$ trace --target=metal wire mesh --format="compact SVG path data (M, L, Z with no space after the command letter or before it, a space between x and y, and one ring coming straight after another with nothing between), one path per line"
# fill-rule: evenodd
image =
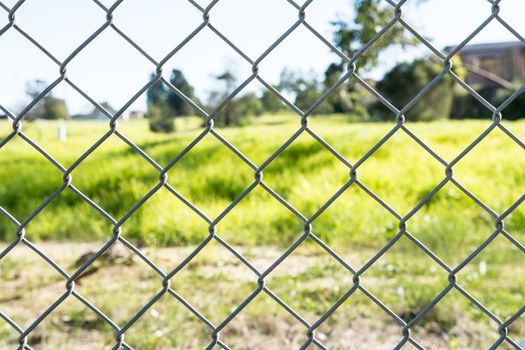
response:
M411 329L452 290L456 290L497 323L497 340L490 348L495 349L505 342L517 349L523 349L508 333L509 328L525 311L525 305L507 320L499 318L461 286L458 274L468 264L498 236L504 237L525 254L525 247L504 229L504 220L525 200L525 194L506 210L500 213L494 211L468 190L454 177L454 166L495 129L499 129L524 150L525 144L502 124L503 110L525 90L524 85L499 106L492 105L453 72L451 59L491 22L498 22L524 44L525 39L499 15L501 0L487 0L492 5L486 19L456 47L446 54L431 44L403 18L403 7L408 0L386 0L394 10L392 18L372 39L357 51L353 57L347 57L306 20L306 13L313 0L308 0L301 5L293 0L286 1L297 10L298 18L283 34L258 57L250 57L212 24L210 12L220 0L213 0L205 8L193 0L187 0L194 8L202 13L202 22L162 60L157 61L113 23L113 13L125 0L118 0L109 8L97 0L92 0L102 11L106 21L64 60L59 60L47 49L15 23L18 9L26 0L20 0L10 7L0 2L0 6L10 20L0 31L0 36L9 31L17 31L57 65L60 76L48 86L18 115L0 105L1 109L12 122L12 132L0 142L0 148L15 138L20 138L44 156L49 162L63 173L63 183L26 218L16 218L0 206L0 213L12 222L16 229L16 238L0 254L0 260L7 256L16 245L24 245L34 251L64 278L65 288L63 293L25 329L0 310L0 317L19 333L19 349L29 349L28 336L55 309L68 298L76 298L91 310L114 330L115 338L113 349L133 349L125 340L125 334L163 295L170 294L208 327L211 339L207 348L231 349L220 337L222 330L260 293L267 294L303 325L307 340L300 348L327 348L316 336L316 330L358 289L399 325L399 341L394 349L400 349L408 343L419 349L425 348L411 335ZM70 166L66 168L23 132L24 116L60 82L66 83L107 116L109 122L108 131ZM66 76L68 64L98 36L105 31L113 31L130 44L151 63L156 72L155 77L145 85L115 113L111 114ZM205 129L163 168L144 151L119 131L117 122L130 105L154 84L161 81L205 118ZM206 27L237 52L240 57L252 66L252 74L245 80L211 113L207 113L175 87L163 75L163 65ZM449 76L492 113L493 122L449 163L443 159L405 125L405 114L433 88L445 76ZM113 231L108 240L94 255L70 275L26 237L25 227L62 192L71 190L113 225ZM346 63L346 72L318 101L304 112L269 84L258 72L258 66L276 47L302 25ZM348 161L309 127L309 115L342 84L350 80L355 81L371 93L397 117L392 127L363 157L353 164ZM253 80L259 81L299 116L297 131L260 165L255 164L223 137L214 127L214 117ZM209 235L177 266L169 271L164 271L124 237L121 227L133 214L161 188L165 188L205 221L209 226ZM457 266L450 266L409 232L407 223L442 187L449 183L454 185L491 216L495 227L493 233ZM420 147L443 165L445 172L443 180L403 217L359 180L358 168L396 133L404 133L417 142ZM442 61L443 70L402 108L398 109L357 74L360 56L396 24L402 25ZM226 209L215 218L208 217L167 182L167 172L186 154L207 135L212 135L253 170L254 180ZM157 170L159 175L158 183L121 218L114 218L95 202L75 187L72 172L112 135L117 136ZM353 277L353 286L325 313L315 323L310 323L269 289L265 282L270 274L309 237L341 264ZM349 169L348 181L309 218L302 214L263 181L264 169L303 133L309 134ZM410 321L406 322L362 285L360 278L375 262L395 245L404 235L448 274L448 285ZM121 328L75 289L75 280L118 240L162 278L158 293L146 304ZM315 220L351 186L357 186L393 215L399 224L399 232L362 267L352 267L314 233ZM216 227L246 196L259 185L304 223L304 231L289 248L264 271L258 270L249 260L222 238ZM194 259L211 241L216 241L236 256L238 260L256 274L258 287L219 324L212 323L171 287L170 280Z

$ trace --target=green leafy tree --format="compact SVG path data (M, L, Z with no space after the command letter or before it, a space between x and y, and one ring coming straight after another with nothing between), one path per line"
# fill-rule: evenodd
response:
M393 7L381 0L357 0L353 2L355 15L352 19L344 19L332 22L334 29L334 40L335 44L343 53L349 57L353 56L367 43L375 36L379 29L385 26L391 19L395 17L395 11ZM361 54L358 61L360 68L369 69L377 65L380 52L394 45L410 45L416 43L415 39L411 38L405 28L399 25L394 25L377 40L374 44Z
M357 0L353 2L355 15L351 19L345 18L332 22L334 29L333 38L335 46L348 57L352 57L367 43L375 36L380 29L387 25L389 21L395 17L395 11L393 7L381 0ZM394 25L360 55L356 62L357 69L367 71L377 66L380 53L392 46L398 45L402 46L413 45L417 42L402 25ZM354 84L344 83L324 102L336 113L351 113L359 115L364 119L368 117L367 106L365 102L371 100L365 91ZM330 65L325 72L324 89L327 90L333 86L343 74L346 69L344 61L339 61Z

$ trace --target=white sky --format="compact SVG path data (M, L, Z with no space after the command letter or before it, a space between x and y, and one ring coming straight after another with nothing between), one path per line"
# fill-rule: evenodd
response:
M99 102L108 101L116 108L120 108L147 80L150 72L154 71L154 66L109 28L68 64L68 77ZM105 21L105 13L90 0L27 0L16 13L16 23L56 56L61 61ZM114 13L114 23L158 61L201 23L203 15L186 0L126 0ZM221 0L210 12L211 23L254 59L297 20L297 11L285 0ZM435 44L438 48L459 43L490 15L491 6L487 0L430 0L416 7L415 0L409 0L404 7L404 18ZM58 67L34 46L11 28L0 37L0 104L15 111L25 102L25 83L38 78L51 82L59 76ZM240 79L251 75L251 66L207 28L206 28L166 64L164 71L168 72L175 67L181 69L200 97L205 99L208 93L216 84L213 77L228 68L233 69ZM307 71L312 69L320 74L336 57L315 37L301 26L260 64L259 73L269 82L276 83L283 67ZM327 38L332 39L330 22L338 18L351 18L353 0L315 0L307 10L307 21ZM369 74L377 79L395 63L429 53L425 48L418 47L407 50L392 49L382 55L379 67ZM501 0L501 14L520 34L525 35L525 4L524 0ZM71 113L85 112L92 108L88 102L63 82L54 91L57 96L65 98ZM475 43L517 40L502 26L494 21L471 42ZM144 110L146 97L142 96L131 108ZM7 24L7 13L0 9L0 28ZM256 82L248 88L256 91L262 87ZM6 6L13 6L14 0L3 0ZM208 0L198 0L204 7Z

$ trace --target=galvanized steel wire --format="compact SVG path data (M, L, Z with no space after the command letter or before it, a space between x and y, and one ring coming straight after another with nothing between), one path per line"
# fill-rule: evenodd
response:
M13 223L15 238L0 254L0 260L4 258L18 245L24 245L35 252L64 278L65 286L62 294L26 328L22 328L0 309L0 317L19 333L19 349L31 349L28 339L32 331L62 303L69 298L76 298L113 329L115 336L114 349L133 349L125 340L125 333L164 295L170 294L209 328L210 341L206 349L217 347L225 349L235 348L235 344L227 344L221 338L221 332L259 293L267 294L303 325L307 340L300 348L328 348L316 336L316 330L358 289L399 325L399 340L394 349L400 349L408 343L419 349L425 349L411 334L411 329L445 296L452 290L457 291L499 325L493 331L499 336L490 349L498 348L504 342L517 349L522 349L516 341L509 336L509 328L525 311L525 305L508 319L501 319L463 288L457 274L497 237L501 235L525 254L525 247L505 230L504 221L525 199L524 194L504 212L496 212L467 189L454 176L454 166L495 129L499 129L524 150L525 144L503 125L505 107L525 91L524 85L499 106L492 105L452 71L452 58L491 22L498 22L525 45L525 38L499 15L501 0L484 0L491 3L491 10L484 21L455 48L446 53L435 47L403 18L403 7L408 0L386 1L394 10L391 19L372 39L358 50L353 57L347 57L307 21L307 13L312 0L307 0L301 5L293 0L284 0L297 11L297 20L258 57L250 57L213 25L211 10L222 0L213 0L205 8L193 0L187 0L196 10L202 12L202 22L161 60L157 61L113 22L114 12L125 0L118 0L108 8L98 0L92 0L100 9L105 22L96 30L64 60L60 60L16 23L17 10L28 0L20 0L10 7L0 2L0 11L7 15L8 22L0 31L0 36L9 31L17 31L55 63L59 75L25 108L17 114L0 105L12 124L12 131L0 141L0 148L15 138L20 138L41 154L63 174L63 183L26 217L19 219L0 206L0 213ZM59 83L66 83L108 117L108 131L67 168L23 132L24 119L35 105ZM68 64L104 31L114 31L150 62L156 73L131 99L114 114L105 109L71 80L67 76ZM212 112L208 113L169 82L163 75L164 65L201 31L207 27L252 66L252 74L246 79ZM409 129L405 122L405 114L433 88L445 76L449 76L492 113L492 123L449 163ZM163 168L141 148L119 131L118 120L129 107L153 85L160 81L195 109L205 120L205 126L201 133ZM32 243L26 233L26 226L63 191L72 191L88 204L113 226L106 243L87 261L74 272L70 274ZM494 232L457 266L450 266L409 232L408 225L410 219L444 186L449 183L454 185L491 216L494 224ZM309 117L316 108L339 87L350 80L363 86L391 111L396 118L390 130L360 159L353 164L309 127ZM299 27L304 27L344 62L346 70L339 80L311 107L303 111L278 91L259 74L259 64L279 45ZM395 25L402 25L442 61L442 71L402 108L397 108L363 79L357 72L361 55ZM214 128L214 117L250 83L255 80L262 84L298 115L297 131L260 165L254 163ZM75 186L72 172L113 134L119 138L158 171L159 182L120 218L114 218ZM148 256L126 239L122 225L161 188L165 188L207 223L210 231L205 239L177 266L169 271L161 270ZM253 182L222 212L215 218L210 218L168 183L168 171L207 135L212 135L253 170ZM307 239L311 239L341 264L353 277L353 286L324 314L315 323L310 323L272 291L265 283L268 276ZM426 152L440 162L445 170L442 181L404 216L400 214L359 180L358 170L381 146L397 133L404 133L417 142L422 152ZM382 256L402 238L406 237L448 274L448 285L410 321L406 322L366 288L360 277ZM119 326L94 305L75 288L75 280L116 242L120 242L141 259L162 279L157 292L124 326ZM308 134L348 168L348 181L311 216L305 216L264 182L263 173L273 160L277 157L302 134ZM314 229L316 219L351 186L359 187L397 219L399 232L363 266L353 267L317 236ZM236 249L223 239L217 226L255 187L261 187L304 223L304 230L290 247L264 271L258 269ZM213 324L171 286L170 281L212 241L216 241L236 256L238 260L252 271L258 287L219 324Z

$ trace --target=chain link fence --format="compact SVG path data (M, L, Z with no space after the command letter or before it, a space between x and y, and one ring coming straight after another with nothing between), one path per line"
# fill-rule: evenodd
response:
M0 105L12 124L12 130L0 143L1 148L15 138L20 138L44 156L49 162L63 173L63 183L26 218L17 218L0 206L0 213L12 222L17 237L0 253L0 260L4 258L18 245L26 245L63 276L65 284L64 292L26 328L22 328L0 309L0 317L19 333L19 349L31 349L27 339L38 325L68 298L76 298L114 330L115 338L113 349L133 349L125 340L126 332L165 295L171 295L209 328L210 340L207 350L218 347L225 349L236 348L221 339L221 332L258 294L265 293L303 325L307 340L300 348L328 348L316 335L316 331L358 289L399 325L399 341L394 349L400 349L409 344L418 349L425 348L411 335L411 329L451 291L456 290L499 325L493 331L500 336L490 348L494 349L505 343L516 349L522 349L516 340L509 336L508 329L525 311L525 305L508 319L501 319L463 288L457 274L499 236L504 237L525 254L525 247L505 230L504 221L525 199L524 194L505 211L497 213L463 186L454 176L454 166L495 129L499 129L523 149L525 144L502 124L505 108L525 90L524 85L499 106L492 105L453 72L451 59L491 22L498 22L524 44L525 38L510 26L499 14L503 0L488 0L492 6L485 20L455 48L446 53L435 47L403 19L403 7L408 0L386 0L394 11L391 20L352 57L347 57L307 21L307 13L312 0L308 0L301 4L292 0L286 2L297 10L298 17L294 24L258 57L250 57L214 26L211 11L220 0L214 0L205 7L193 0L188 0L202 15L202 22L162 60L157 61L113 23L114 12L124 0L118 0L109 8L97 0L93 0L107 20L63 61L56 58L53 54L16 24L17 10L27 1L21 0L10 7L0 2L0 7L9 20L8 24L0 30L0 36L9 31L17 31L56 64L60 76L42 91L27 107L17 114ZM23 124L28 112L60 82L66 83L108 117L108 131L70 166L66 168L23 132ZM110 113L66 76L68 64L98 36L105 31L113 31L130 44L148 60L156 72L155 77L145 85L115 114ZM252 66L252 75L244 81L211 113L206 112L171 84L162 74L165 63L205 28L209 28L244 60ZM405 125L405 114L433 88L444 76L449 76L492 113L492 124L450 162L446 161ZM129 107L153 85L160 81L196 110L205 120L205 129L163 168L144 151L119 131L118 120ZM280 43L301 26L308 30L346 63L346 73L307 110L301 110L259 75L258 66ZM360 56L397 23L402 25L442 61L443 69L431 82L400 110L393 105L362 78L357 71ZM351 163L309 127L309 115L341 85L350 80L360 84L388 108L396 117L391 129L357 162ZM493 218L494 232L457 266L450 266L409 232L406 224L445 184L453 184ZM69 274L26 236L25 227L63 191L72 191L113 225L113 231L106 243L73 273ZM404 133L417 142L420 147L443 165L445 172L441 182L403 217L360 181L358 174L359 167L396 133ZM76 187L72 173L85 159L108 139L113 134L122 140L147 162L158 170L159 182L121 218L114 218ZM255 164L224 138L214 126L214 117L254 79L261 83L297 114L297 131L261 164ZM165 188L205 221L209 226L209 235L177 266L169 271L163 271L142 251L127 240L121 227L133 214L161 188ZM175 164L207 135L212 135L253 170L254 181L216 218L210 218L168 183L167 173ZM360 278L376 261L394 246L403 237L408 238L434 261L439 268L447 272L449 284L433 300L407 323L381 301L362 284ZM317 321L310 323L274 293L266 284L267 277L309 237L341 264L353 277L353 286ZM310 217L305 216L264 182L263 173L266 167L303 133L309 134L348 168L348 181ZM395 217L399 225L399 232L363 266L351 266L315 234L315 220L351 186L358 186ZM75 281L116 242L122 243L162 278L158 292L121 328L75 289ZM261 187L304 223L304 231L289 248L264 271L258 270L250 261L223 239L217 226L255 187ZM212 241L216 241L236 256L240 262L256 274L258 287L219 324L212 323L171 287L170 281Z

